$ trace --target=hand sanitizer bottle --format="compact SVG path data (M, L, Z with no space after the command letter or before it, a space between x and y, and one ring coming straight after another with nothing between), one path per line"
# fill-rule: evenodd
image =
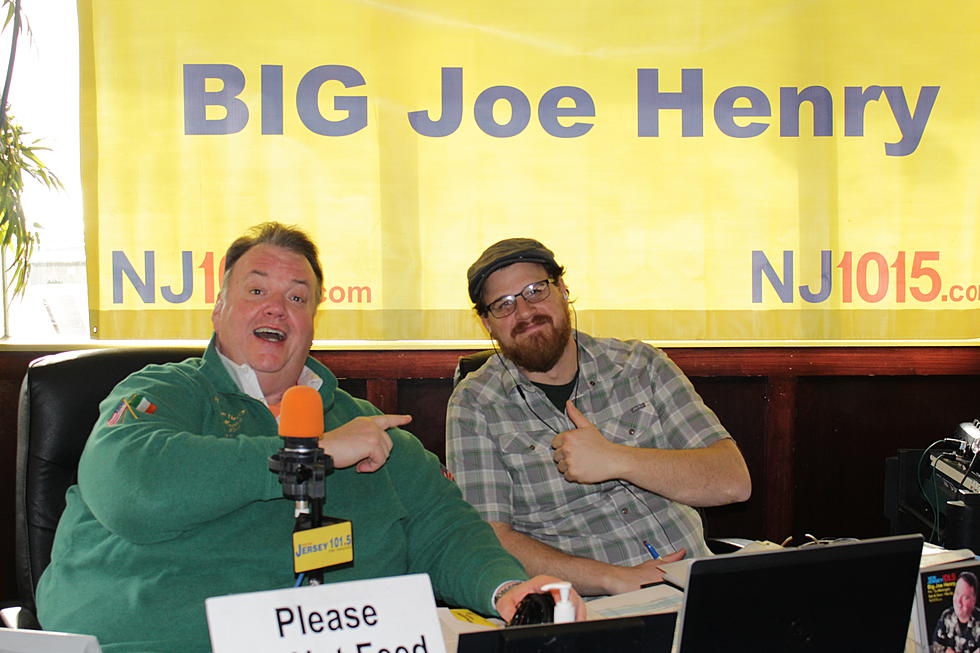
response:
M542 590L548 591L552 589L557 589L560 594L560 599L555 603L554 612L554 623L567 623L574 622L576 613L574 604L569 600L569 593L571 589L571 584L567 582L559 582L542 586Z

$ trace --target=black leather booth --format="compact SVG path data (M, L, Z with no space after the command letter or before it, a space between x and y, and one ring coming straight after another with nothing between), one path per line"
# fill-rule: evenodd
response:
M16 479L16 577L20 605L35 614L34 594L40 575L49 563L55 530L65 506L65 491L75 482L78 462L86 441L98 416L98 405L123 378L149 364L177 361L203 353L200 348L159 347L155 348L102 349L67 352L38 358L30 364L21 388L18 416L18 433Z

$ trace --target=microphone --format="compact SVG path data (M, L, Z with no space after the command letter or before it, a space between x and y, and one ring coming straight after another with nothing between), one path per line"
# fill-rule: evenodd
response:
M284 443L279 452L269 458L269 470L277 473L284 497L296 502L295 515L308 514L318 526L325 494L325 476L334 470L332 458L319 449L319 440L324 431L322 398L316 390L308 386L293 386L285 392L281 403L278 432ZM311 501L315 506L311 512Z
M980 420L975 420L972 422L963 422L959 424L955 437L959 440L963 442L963 448L971 451L976 455L980 449Z
M284 394L281 405L278 433L282 438L300 438L299 444L308 444L308 438L320 439L324 429L322 400L318 392L311 387L298 385L288 389Z
M269 458L269 469L277 474L285 498L295 501L295 524L292 539L294 573L305 575L311 585L322 584L324 570L351 566L354 555L352 523L348 520L325 516L323 512L325 500L325 477L334 471L333 459L318 446L324 430L323 406L320 394L313 388L306 386L293 386L284 393L280 408L278 432L283 442L283 447Z

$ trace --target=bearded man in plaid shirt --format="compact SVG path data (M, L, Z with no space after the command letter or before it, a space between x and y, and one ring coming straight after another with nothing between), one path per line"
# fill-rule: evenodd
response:
M536 240L513 237L490 246L468 270L469 295L482 322L499 347L498 353L457 385L450 400L447 417L447 462L463 493L492 526L505 548L522 562L529 574L552 574L570 580L581 595L600 595L626 592L662 578L656 565L685 557L709 555L696 507L720 505L747 500L752 489L749 474L736 444L681 371L661 351L641 342L596 338L572 328L568 291L553 252Z

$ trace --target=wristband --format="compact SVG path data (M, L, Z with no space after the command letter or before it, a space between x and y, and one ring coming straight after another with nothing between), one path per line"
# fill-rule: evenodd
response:
M496 605L502 596L515 586L520 584L525 581L514 580L510 581L505 581L499 585L493 596L492 603L492 607L496 610Z

